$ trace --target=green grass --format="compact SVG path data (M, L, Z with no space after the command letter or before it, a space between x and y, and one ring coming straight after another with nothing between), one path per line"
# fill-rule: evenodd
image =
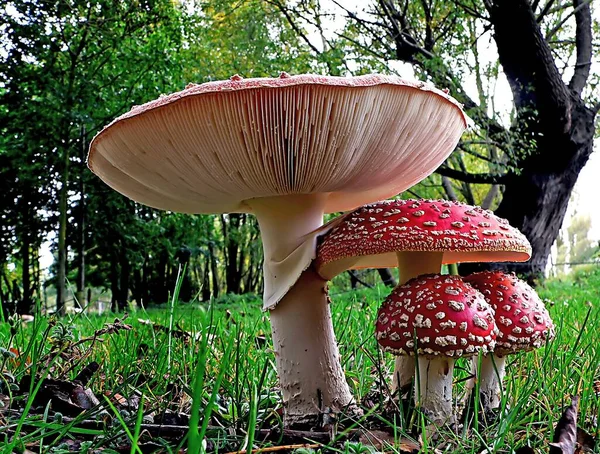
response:
M8 395L15 408L26 408L19 414L0 407L0 452L22 451L26 447L34 452L68 452L77 440L86 440L77 452L89 452L102 448L120 449L138 440L141 446L151 440L142 425L160 421L163 415L192 415L180 423L191 427L189 434L179 439L151 437L163 452L177 452L178 448L189 446L189 452L213 451L226 452L251 446L262 447L260 431L281 424L279 395L268 318L256 300L234 297L228 302L210 306L169 304L165 308L133 312L125 322L133 328L101 335L102 341L77 343L114 320L115 316L74 315L60 321L39 318L32 324L3 324L0 329L0 347L14 349L20 354L16 359L6 352L1 361L6 373L0 387L0 394ZM594 269L561 281L551 281L539 289L557 326L557 339L539 351L514 356L508 361L505 398L505 414L498 422L475 430L465 428L457 434L443 433L442 452L479 453L485 448L492 452L510 453L516 448L527 445L546 453L554 425L573 394L581 395L579 425L594 436L598 435L599 398L594 390L594 383L600 379L600 270ZM338 294L332 290L334 324L348 381L358 401L368 397L377 404L383 401L382 375L389 384L394 358L380 352L373 335L374 320L378 306L390 290L382 287ZM14 392L23 375L33 370L40 376L72 380L82 368L93 360L101 367L89 385L100 399L98 407L74 419L61 418L48 408L36 408L32 398ZM368 419L358 423L362 427L387 428L399 438L424 423L415 412L390 413L389 408L375 407L370 410ZM462 398L469 365L461 358L456 367L454 394L458 400ZM171 326L189 333L190 339L167 334L137 321L148 318L165 327ZM330 452L363 452L365 447L355 443L333 445ZM143 402L128 409L118 405L115 393L132 402ZM96 428L79 424L80 420L93 418L94 413L100 422ZM32 381L30 390L33 396L42 382ZM423 451L433 452L431 444ZM135 446L129 452L139 452Z

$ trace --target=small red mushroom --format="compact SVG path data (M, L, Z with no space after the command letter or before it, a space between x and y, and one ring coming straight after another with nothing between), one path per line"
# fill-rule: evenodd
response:
M379 311L376 323L376 338L384 350L400 355L417 356L418 366L416 379L418 384L415 388L415 400L434 423L439 425L452 422L452 379L455 358L473 355L480 351L485 353L493 349L496 335L493 311L482 295L458 276L424 275L415 278L403 285L396 287L384 302Z
M550 339L554 337L554 325L546 308L534 289L511 273L509 274L499 271L484 271L465 276L464 280L480 291L491 306L495 311L495 319L498 330L496 346L493 354L486 355L481 360L479 378L480 398L485 412L500 407L502 382L505 375L506 356L519 351L527 351L540 347ZM473 368L476 373L477 367L474 363ZM472 382L467 386L473 388Z
M401 284L419 275L440 272L441 265L462 262L480 262L527 261L531 254L531 247L524 235L488 210L458 202L443 200L410 200L388 200L366 205L350 213L324 239L318 250L316 265L317 271L323 278L330 279L348 269L367 268L398 267ZM399 356L396 361L392 384L392 391L409 387L414 373L415 366L413 358Z

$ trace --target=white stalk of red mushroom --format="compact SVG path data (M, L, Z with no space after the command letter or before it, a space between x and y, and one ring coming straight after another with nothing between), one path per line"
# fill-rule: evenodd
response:
M228 80L195 85L133 109L107 126L91 142L88 164L94 173L116 190L137 201L156 208L187 213L217 213L238 212L255 213L260 227L264 251L264 309L270 310L274 348L284 404L286 425L315 422L323 411L338 411L354 402L340 364L330 313L325 282L310 265L316 254L316 238L328 228L321 228L324 213L342 211L399 193L429 175L454 148L467 123L459 105L446 94L420 82L409 82L390 76L331 77L310 75L290 76L284 73L278 78L243 79L237 75Z
M464 280L480 291L495 311L495 318L498 331L496 346L494 352L482 357L478 378L479 382L480 400L484 411L488 412L499 407L501 403L502 391L502 383L505 376L506 356L521 351L528 351L542 346L549 340L554 337L554 326L549 314L543 303L533 288L513 274L499 271L484 271L465 276ZM474 361L472 365L473 373L477 373L477 365ZM473 389L475 385L472 379L466 387Z
M468 356L493 349L496 337L493 311L481 294L457 276L426 275L415 278L395 288L386 299L379 310L376 325L376 337L383 349L398 355L415 356L418 360L415 393L415 400L432 422L437 425L452 423L454 419L452 408L452 379L455 359L462 356Z
M488 210L458 202L443 200L388 200L366 205L347 215L323 240L318 249L316 264L317 272L327 280L348 269L366 268L399 267L400 285L419 275L440 272L442 264L465 262L482 262L525 261L530 258L531 248L527 239L516 229L510 226L506 220L498 217ZM414 357L397 356L391 390L407 388L411 381L415 370Z

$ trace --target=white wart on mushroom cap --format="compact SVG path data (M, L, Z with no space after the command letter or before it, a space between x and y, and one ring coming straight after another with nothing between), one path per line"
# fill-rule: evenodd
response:
M480 351L486 353L494 348L496 335L493 310L481 294L458 276L440 275L425 275L413 279L403 285L396 287L383 303L379 310L376 325L376 336L379 344L387 351L397 354L412 355L435 356L441 355L456 357L473 355Z
M495 355L504 355L520 351L528 351L542 346L550 339L554 337L554 325L547 310L535 290L513 273L506 273L498 271L484 271L465 276L464 280L480 291L484 296L486 300L495 310L495 317L498 330L497 342L495 350Z
M398 266L398 252L437 252L442 254L441 263L525 261L531 257L531 247L524 235L488 210L458 202L442 200L388 200L366 205L350 213L324 238L317 255L317 271L327 280L348 269L392 267Z

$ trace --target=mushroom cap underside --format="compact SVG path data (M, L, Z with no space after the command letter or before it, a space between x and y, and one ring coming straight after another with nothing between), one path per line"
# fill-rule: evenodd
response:
M491 211L459 202L440 200L388 200L366 205L345 216L341 222L323 238L317 253L316 269L324 279L330 279L348 269L394 267L398 266L397 252L443 252L442 263L526 261L531 257L531 246L525 236L505 220L494 215Z
M469 356L481 351L484 353L493 350L496 333L493 310L481 294L458 276L440 275L423 275L410 280L406 284L396 287L380 307L376 324L376 336L379 344L387 351L400 355L412 355L431 356L444 355L452 357Z
M405 81L396 77L372 75L347 78L306 75L284 76L277 78L251 79L233 78L229 80L189 86L184 90L134 108L111 123L96 136L89 147L88 166L109 186L136 201L160 209L192 213L251 212L245 200L281 195L327 193L325 210L329 212L342 211L399 193L424 178L437 168L454 148L466 124L465 117L457 102L444 93L423 83Z

